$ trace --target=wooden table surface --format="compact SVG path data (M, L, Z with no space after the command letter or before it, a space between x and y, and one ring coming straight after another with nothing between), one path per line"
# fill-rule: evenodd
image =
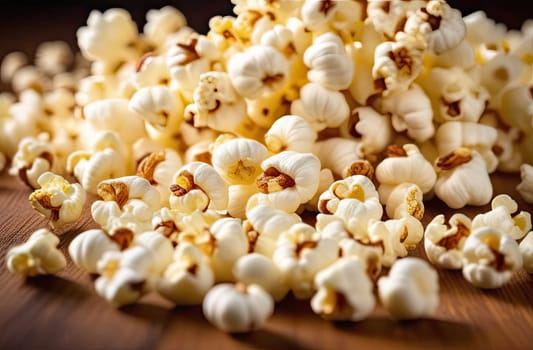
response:
M45 226L45 221L31 209L27 201L30 191L4 172L0 177L0 349L147 349L200 348L234 349L245 348L308 349L382 348L409 349L415 348L522 349L530 348L533 340L533 277L520 270L504 288L487 291L476 289L464 280L460 271L440 271L440 306L432 319L404 322L394 321L379 305L369 318L359 323L334 323L325 321L312 313L308 302L287 298L276 306L275 314L262 330L249 334L234 336L218 331L206 322L199 307L177 308L154 293L145 297L136 305L116 309L95 294L90 276L75 266L69 258L66 270L57 275L25 279L8 272L5 266L5 255L9 247L24 242L34 230ZM84 23L90 9L96 7L101 9L117 5L117 1L68 1L56 0L49 2L21 0L0 5L0 57L13 50L22 50L31 55L42 40L65 40L75 47L75 29ZM208 18L214 14L229 13L228 1L141 1L131 0L125 4L137 21L142 21L145 10L171 4L183 10L194 28L205 32ZM490 2L479 0L454 0L448 2L468 13L484 5L489 16L516 28L532 14L527 1L517 0ZM60 248L66 255L68 244L78 233L95 226L87 212L82 219L61 236ZM499 175L492 178L497 193L506 192L519 199L514 187L519 177ZM439 201L427 202L425 224L437 213L452 214ZM469 216L488 208L465 208ZM533 212L533 206L520 202L520 209ZM413 255L424 256L421 245Z

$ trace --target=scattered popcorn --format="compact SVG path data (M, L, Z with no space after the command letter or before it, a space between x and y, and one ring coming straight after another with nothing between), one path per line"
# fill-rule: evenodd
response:
M241 283L233 284L225 283L217 285L210 289L206 295L202 304L203 312L208 321L218 328L226 332L233 333L249 332L261 327L273 313L274 307L274 301L270 295L258 285L245 285Z
M498 288L502 286L510 280L514 272L522 267L522 258L518 243L511 237L500 231L499 229L491 227L480 227L472 231L464 243L463 250L464 261L462 270L464 278L476 287L488 289Z
M327 268L320 271L315 277L315 282L317 293L311 298L311 306L314 312L329 320L342 320L359 321L367 317L373 311L375 304L375 298L373 294L373 285L370 279L366 274L363 266L357 258L351 257L343 257Z
M54 274L63 270L68 262L63 255L57 248L59 241L58 237L46 229L39 229L33 233L25 243L14 247L9 250L6 255L6 260L7 268L12 272L27 276L34 276L44 274Z
M533 26L526 22L521 30L508 30L479 11L464 17L444 0L388 1L298 1L232 0L235 15L211 18L206 35L195 32L180 11L170 6L147 11L145 26L138 27L128 12L118 8L90 12L87 23L76 32L80 53L63 42L45 42L38 46L33 60L18 51L2 58L0 76L13 93L0 93L0 170L7 168L33 190L28 201L55 229L79 219L88 191L95 228L78 234L67 248L74 264L95 276L95 292L116 306L135 303L146 293L156 292L177 305L202 305L206 320L226 332L248 332L261 327L273 312L274 304L290 292L298 299L310 299L312 311L326 319L356 321L369 317L375 307L374 283L383 306L396 319L431 317L438 305L438 275L424 260L408 257L423 239L427 260L438 268L461 269L465 278L479 288L501 288L522 265L532 273L532 224L528 206L503 193L494 197L490 175L497 171L522 175L517 190L527 202L533 202L533 99L531 74ZM35 232L26 243L11 249L6 256L7 269L28 276L60 272L68 262L57 248L60 239L44 228ZM446 220L444 213L469 205L481 206L491 202L491 210L466 216L457 212ZM435 194L447 209L422 224L428 203ZM381 277L383 267L390 268L388 276Z
M431 316L435 311L438 306L439 300L438 293L439 289L438 276L436 272L428 263L421 259L409 257L398 260L392 267L388 276L382 277L378 280L378 291L379 297L383 305L392 316L398 319L413 319Z
M57 228L69 223L75 222L81 215L86 198L86 193L80 184L71 184L59 175L49 172L45 172L36 180L41 187L29 195L29 200L32 207L34 209L49 220L49 223L52 228Z

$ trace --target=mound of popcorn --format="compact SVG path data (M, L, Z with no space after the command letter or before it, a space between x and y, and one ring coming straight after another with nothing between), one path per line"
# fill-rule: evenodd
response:
M25 275L57 273L67 265L57 247L62 226L74 223L81 215L85 200L97 195L89 210L97 228L78 234L67 250L78 268L97 274L94 291L116 306L135 303L147 293L156 292L178 305L201 305L207 321L226 332L245 332L262 327L274 311L275 304L289 294L309 300L312 311L328 320L359 321L368 317L379 302L396 319L430 317L438 307L439 285L435 268L462 269L465 280L480 288L500 288L523 266L532 273L533 236L530 213L518 210L517 202L507 194L494 197L490 174L498 171L522 175L517 189L526 202L533 203L533 21L524 22L521 30L509 30L480 11L465 16L442 0L390 1L309 0L301 1L232 0L235 16L211 17L207 34L195 33L179 10L169 7L148 11L142 32L124 9L94 10L76 34L80 53L73 53L63 41L40 44L33 65L25 54L15 51L2 59L1 79L12 86L12 93L0 94L0 166L31 188L30 203L36 211L47 218L51 231L41 228L23 245L11 249L6 258L9 270ZM423 227L424 201L436 196L457 213L448 219L439 214ZM469 219L459 209L491 203L491 210ZM428 260L408 256L423 241Z

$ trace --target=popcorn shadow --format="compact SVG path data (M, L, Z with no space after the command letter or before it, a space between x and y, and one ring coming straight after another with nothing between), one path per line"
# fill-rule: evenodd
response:
M384 334L391 345L397 342L408 345L429 346L434 345L437 340L444 346L454 346L467 347L473 340L476 334L476 328L470 324L455 322L447 320L431 319L425 319L401 321L383 317L373 317L357 323L347 322L334 322L333 324L336 329L343 332L348 332L367 337L384 339Z
M262 329L251 332L231 335L233 339L246 344L254 348L259 349L311 349L311 348L304 346L296 341L296 340L281 334L267 330Z
M39 290L39 295L45 295L51 298L63 301L66 299L74 301L81 301L89 298L93 296L90 290L84 286L74 281L53 275L48 275L44 276L26 277L25 285Z
M139 302L135 304L120 306L119 311L132 317L142 320L150 322L152 324L165 324L171 315L171 311L163 306L150 303Z

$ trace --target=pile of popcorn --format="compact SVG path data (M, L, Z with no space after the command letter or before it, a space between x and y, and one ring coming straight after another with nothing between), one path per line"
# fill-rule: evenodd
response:
M275 304L291 292L297 299L309 299L312 310L325 319L359 321L371 315L378 300L395 319L430 317L438 305L438 275L434 268L461 269L466 280L480 288L500 288L522 267L533 274L533 236L530 213L518 210L517 202L505 194L493 197L490 174L496 171L522 173L518 190L526 202L533 202L533 21L525 22L521 31L509 30L478 12L464 17L444 1L233 0L235 16L211 17L208 34L202 35L189 28L182 13L171 7L148 11L142 33L124 9L90 12L86 26L76 31L81 54L74 54L64 42L46 42L38 47L33 65L19 52L8 54L1 63L1 78L12 86L13 94L0 94L0 163L32 189L29 201L33 209L48 219L50 228L40 228L23 244L9 250L6 260L9 270L28 276L59 273L67 263L58 247L58 235L80 218L85 202L93 196L91 215L99 228L81 232L67 249L76 266L96 275L95 292L116 306L133 303L153 291L179 305L201 305L206 319L225 332L244 332L261 327L273 312ZM423 227L424 201L436 196L453 209L491 204L490 210L470 218L459 212L447 220L440 214ZM407 256L423 240L428 260Z

